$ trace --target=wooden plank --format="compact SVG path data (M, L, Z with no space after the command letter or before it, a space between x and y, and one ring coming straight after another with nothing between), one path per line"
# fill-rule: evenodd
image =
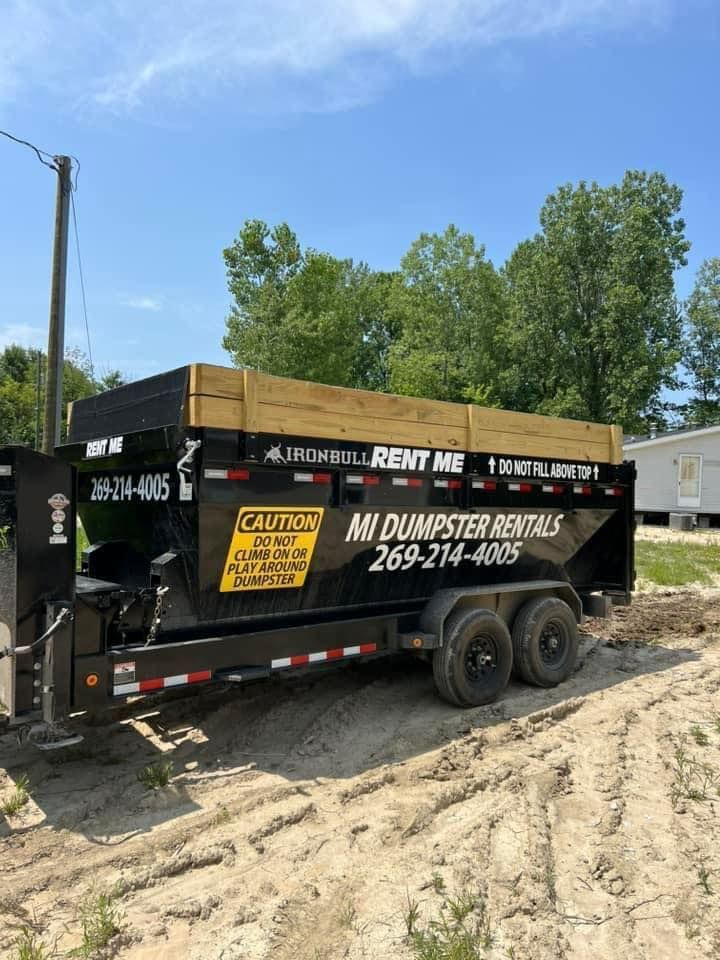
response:
M264 375L248 370L240 371L204 364L191 365L188 425L321 438L411 446L617 463L622 461L622 429L617 427L483 407L388 395Z
M332 412L336 414L354 413L381 420L411 421L418 423L431 423L447 426L466 428L467 416L465 405L425 399L407 397L326 385L263 375L257 375L258 402L315 412Z
M207 364L191 364L190 371L189 395L197 394L238 399L243 399L245 382L243 370L233 369Z
M187 408L187 425L195 427L212 427L224 429L245 430L245 406L242 400L209 396L196 395L189 397Z
M509 433L487 430L489 431L477 431L473 440L474 451L501 454L513 454L520 457L524 455L535 457L567 460L608 462L609 454L608 444L574 441L561 438L527 434Z
M356 415L345 412L290 410L285 405L261 403L258 407L258 425L262 432L291 436L316 437L327 439L336 439L383 444L446 449L466 450L467 432L464 428L390 420L379 421L374 418Z
M611 437L610 446L611 450L610 457L610 462L614 464L620 464L623 460L623 428L619 425L613 425L610 427Z
M499 430L506 433L514 433L525 435L545 436L568 440L603 444L609 448L610 437L608 425L568 419L550 417L536 414L503 410L470 405L469 414L471 421L471 429L490 430Z
M257 382L258 376L256 372L247 369L243 371L244 385L245 421L245 429L247 433L255 433L259 432L257 409Z

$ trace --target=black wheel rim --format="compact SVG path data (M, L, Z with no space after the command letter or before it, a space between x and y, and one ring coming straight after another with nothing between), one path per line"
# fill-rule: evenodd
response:
M561 664L565 657L567 649L567 638L566 633L561 624L556 621L550 620L543 628L540 637L539 648L542 661L548 666L555 667Z
M478 635L470 640L466 649L464 662L465 674L472 683L483 683L497 671L498 649L495 641L490 635Z

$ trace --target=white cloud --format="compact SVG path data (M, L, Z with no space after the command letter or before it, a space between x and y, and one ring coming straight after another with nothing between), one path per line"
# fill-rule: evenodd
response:
M662 20L676 0L238 0L153 0L44 0L5 0L0 41L0 99L10 99L35 86L66 90L71 98L114 112L187 104L219 92L232 92L238 105L248 108L271 95L287 108L338 109L377 95L393 69L435 69L450 56L510 40L641 25L644 30Z
M21 323L11 324L0 326L0 351L12 344L16 344L25 347L33 347L46 349L47 343L47 328L33 326L28 324Z
M124 296L120 298L121 304L136 310L156 312L162 310L162 302L159 298L148 296Z

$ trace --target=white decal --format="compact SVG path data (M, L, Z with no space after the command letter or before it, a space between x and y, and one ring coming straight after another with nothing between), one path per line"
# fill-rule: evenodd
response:
M345 538L346 542L376 542L374 558L368 568L369 572L391 572L417 568L427 570L449 566L457 567L463 562L480 566L507 565L516 563L526 540L551 539L559 534L564 513L430 513L426 512L388 513L368 512L353 514Z
M122 453L124 438L123 436L116 436L89 441L86 445L85 459L97 458L114 455Z
M281 443L270 445L270 449L266 451L264 461L276 464L285 464L286 461L281 452Z
M68 540L67 536L55 535L49 536L49 544L54 545L63 544L67 544Z
M599 468L597 464L585 464L529 458L507 457L498 457L490 456L487 462L489 475L494 475L510 477L555 480L584 481L592 479L598 480Z
M63 510L70 504L70 500L62 493L56 493L49 498L48 503L54 510Z
M54 534L62 534L64 531L64 525L61 523L55 523L52 528Z
M64 523L66 517L66 513L60 509L56 509L51 514L51 518L54 523Z
M101 502L109 501L116 502L125 502L135 500L148 502L153 501L168 501L170 494L170 473L149 473L136 476L130 474L90 476L91 486L90 500Z

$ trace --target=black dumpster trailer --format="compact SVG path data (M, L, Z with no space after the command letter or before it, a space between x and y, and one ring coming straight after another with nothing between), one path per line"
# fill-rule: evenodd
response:
M262 678L274 672L404 651L431 659L439 694L459 707L488 703L503 691L513 670L529 684L555 686L572 672L577 650L577 624L584 614L607 617L612 604L628 604L633 583L633 464L622 463L619 428L319 385L194 364L74 403L67 442L51 458L21 447L0 447L0 696L4 726L28 727L39 746L64 742L59 722L73 712L105 710L137 696L185 686ZM79 573L74 569L78 518L90 540Z

